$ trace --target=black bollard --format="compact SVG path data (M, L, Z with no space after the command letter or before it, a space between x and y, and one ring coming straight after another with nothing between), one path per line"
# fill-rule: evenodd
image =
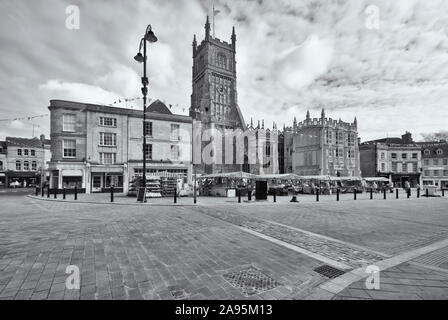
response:
M38 196L39 192L39 190L37 186L36 185L35 192L35 196Z
M63 200L67 199L66 198L66 189L67 188L63 187Z
M417 198L420 198L420 188L417 188Z
M337 201L340 201L340 190L338 187L336 193L337 191Z
M426 196L428 199L429 195L429 190L430 189L426 188Z
M248 189L247 191L248 201L251 201L252 197L252 190Z
M238 203L241 203L241 190L239 189L237 189L238 199Z
M174 189L174 203L177 203L177 185Z
M55 188L54 191L54 199L57 199L57 196L58 188Z
M48 186L47 189L47 198L50 198L50 186Z
M399 199L399 190L397 187L396 192L396 199Z
M411 191L410 187L407 191L407 198L409 199L411 196Z
M42 186L41 189L41 197L44 197L44 186Z
M196 186L195 188L194 186L194 204L198 203L197 202L197 201Z
M78 196L77 190L77 186L75 186L74 191L74 200L77 200Z
M373 198L373 188L370 188L370 200L374 199Z
M319 189L316 189L316 201L319 202Z
M111 194L110 195L111 197L110 202L114 202L114 188L112 185L110 189Z
M386 189L383 189L384 199L385 201L386 199L387 196L386 195Z
M354 194L354 200L357 200L357 192L355 187L353 192Z
M276 203L276 190L274 187L274 196L273 194L274 198L274 203Z
M442 197L446 196L445 195L444 191L446 190L443 188L442 189Z

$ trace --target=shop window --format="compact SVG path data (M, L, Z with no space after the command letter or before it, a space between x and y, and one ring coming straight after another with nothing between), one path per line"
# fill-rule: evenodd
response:
M66 158L75 158L76 156L76 140L63 139L63 157Z
M16 169L17 171L21 171L22 166L21 168L21 162L20 161L16 161Z
M82 188L82 176L63 176L62 179L63 186L67 188L73 188L76 186L78 189Z
M64 114L63 117L63 131L70 132L75 132L76 130L76 116L73 114Z

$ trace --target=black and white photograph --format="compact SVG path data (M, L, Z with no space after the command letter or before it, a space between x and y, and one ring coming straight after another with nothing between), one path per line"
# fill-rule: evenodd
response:
M167 302L164 319L276 317L281 311L278 302L290 307L309 299L323 303L333 300L448 300L448 1L437 0L14 0L0 0L0 300L139 300Z

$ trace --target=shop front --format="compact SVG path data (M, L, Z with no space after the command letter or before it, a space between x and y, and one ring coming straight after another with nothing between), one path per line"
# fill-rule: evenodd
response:
M93 193L101 193L110 192L112 186L115 192L124 192L127 187L125 182L127 175L127 169L124 165L108 166L107 167L100 165L96 166L92 165L90 168L90 191Z
M86 185L85 178L86 180L85 168L82 164L74 163L60 163L54 164L50 163L49 168L49 186L51 190L57 189L61 191L64 187L69 192L73 191L76 187L78 193L86 193Z
M34 187L40 183L40 176L39 172L31 171L33 172L23 171L25 172L17 171L7 171L5 174L5 185L7 185L10 187Z
M6 187L6 176L4 172L0 172L0 187Z

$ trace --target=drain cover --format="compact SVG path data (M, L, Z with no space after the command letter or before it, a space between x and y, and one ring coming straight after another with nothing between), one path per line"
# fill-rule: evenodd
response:
M231 285L241 290L245 296L249 296L267 291L272 289L280 285L277 281L270 277L266 275L257 269L253 267L248 267L250 268L243 269L239 271L233 272L223 275L223 278L227 280Z
M174 298L174 299L178 300L180 299L184 299L188 297L188 295L184 289L178 286L172 286L167 289L169 289L171 293Z
M328 265L322 265L322 266L315 268L314 271L330 279L338 277L346 273L346 272L333 267Z

